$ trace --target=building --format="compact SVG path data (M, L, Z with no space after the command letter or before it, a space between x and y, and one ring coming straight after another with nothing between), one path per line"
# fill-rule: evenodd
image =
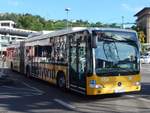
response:
M0 21L0 27L4 27L13 28L15 27L16 23L10 20L2 20L4 21Z
M136 22L138 27L143 30L144 30L144 32L146 36L145 41L147 42L145 43L150 43L150 7L146 7L144 8L140 11L135 14L134 16L138 17L137 18Z
M29 35L32 33L36 33L35 31L20 29L15 28L16 23L10 20L2 20L4 21L0 21L0 54L5 53L7 45L11 44L12 43L20 41L25 40L28 36Z

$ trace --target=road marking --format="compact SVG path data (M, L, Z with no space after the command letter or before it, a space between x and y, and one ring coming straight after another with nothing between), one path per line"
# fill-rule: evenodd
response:
M20 88L9 86L1 86L4 88L8 88L9 91L9 89L12 90L22 90L22 94L30 93L32 93L27 95L43 95L44 93L45 92L41 90L29 85L30 84L28 84L24 82L22 82L25 86L29 88L30 89L24 88Z
M20 96L20 95L25 97L28 96L40 96L42 94L34 93L30 93L30 94L27 92L18 92L14 93L0 93L0 98L3 98L3 95L13 95Z
M8 94L3 94L5 95L1 95L0 98L1 99L7 98L5 99L12 98L18 98L19 96L12 95ZM1 113L1 112L0 111L0 113Z
M148 102L150 102L150 100L145 98L139 97L137 97L133 95L126 95L126 97L133 98L143 101Z
M35 90L36 91L40 93L45 93L43 91L39 89L29 85L30 84L25 83L24 81L23 84L30 88Z
M2 86L0 87L7 88L17 90L21 90L30 91L34 91L35 93L35 90L31 89L24 88L20 88L8 86Z
M0 91L0 95L1 95L10 94L8 95L12 94L23 94L25 96L31 96L35 95L36 96L43 95L43 93L39 92L35 91L37 90L23 88L19 88L8 86L1 86L1 87L6 89L7 91L12 90L10 91L15 91L15 93L14 92L8 93L1 93ZM19 91L19 92L18 93L18 91Z
M138 99L146 102L150 102L150 100L148 99L139 97Z
M125 95L125 97L134 98L136 96L132 95Z
M70 104L63 101L59 99L54 99L54 101L58 103L67 108L74 110L76 107Z

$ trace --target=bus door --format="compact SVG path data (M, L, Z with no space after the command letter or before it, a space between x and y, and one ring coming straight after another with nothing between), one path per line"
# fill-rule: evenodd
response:
M19 65L20 69L19 71L22 73L24 73L25 72L24 67L25 65L24 62L25 64L24 59L25 59L24 56L24 49L25 45L24 47L24 42L20 42L20 54L19 52L20 56L19 54L20 58L20 67Z
M84 37L81 37L77 39L74 39L77 37L73 36L75 37L72 37L72 40L70 37L70 42L69 46L70 44L69 50L70 50L69 54L70 53L69 74L70 82L70 86L71 88L77 90L75 91L85 92L86 80L86 72L85 74L86 70L85 72L86 66L86 40L85 42Z

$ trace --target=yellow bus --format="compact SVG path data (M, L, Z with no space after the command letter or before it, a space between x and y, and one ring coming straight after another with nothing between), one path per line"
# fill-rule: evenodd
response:
M140 91L141 87L140 80L141 82L140 69L140 48L139 43L136 32L131 30L120 29L104 28L80 28L76 27L71 29L61 30L55 31L48 34L44 34L39 36L34 36L29 38L24 42L22 42L22 47L17 49L23 48L19 54L21 59L23 60L21 65L18 64L18 68L29 77L30 76L40 79L44 80L57 85L62 89L66 88L77 92L82 94L89 95L98 95L105 94L122 93L129 92ZM12 60L10 65L14 65Z

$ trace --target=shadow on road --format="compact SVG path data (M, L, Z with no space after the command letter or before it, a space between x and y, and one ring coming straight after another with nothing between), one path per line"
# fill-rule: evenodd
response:
M146 98L149 100L150 100L150 83L142 83L142 88L140 93L141 97Z
M64 110L65 108L59 105L56 105L59 103L53 103L55 102L51 99L52 98L47 96L49 95L41 94L40 93L40 92L33 88L28 87L23 84L22 85L22 80L16 80L15 77L17 74L17 73L12 72L8 69L3 70L3 69L0 69L0 73L2 70L4 71L0 74L4 74L2 75L4 76L0 78L0 113L2 112L7 113L12 112L35 113L35 112L42 113L49 113L49 111L52 111L57 113L63 109ZM28 80L27 78L21 75L18 75L23 77L23 79ZM32 81L35 82L37 81L33 79ZM66 111L71 111L68 109L66 109Z
M14 84L6 84L0 85L0 108L2 107L8 110L9 111L18 112L33 113L37 112L42 113L42 112L47 113L49 113L49 111L55 112L57 113L62 111L60 110L65 110L69 113L73 111L70 109L65 108L54 101L54 99L58 99L63 100L70 103L85 103L96 102L97 100L104 101L108 101L117 100L118 98L125 99L123 95L126 95L124 94L114 94L95 96L87 96L81 95L71 91L64 92L55 86L49 84L49 83L33 78L29 79L19 74L12 72L8 69L4 69L6 70L2 73L8 77L6 78L12 79L13 83ZM21 82L15 81L15 77L18 76L17 80L19 77L25 81L29 81L34 83L37 84L37 88L42 89L43 87L46 88L42 90L47 91L43 94L41 94L37 91L31 88L23 86L22 84L22 80L19 81ZM149 89L150 87L150 83L143 83L142 85L142 89L140 93L135 93L133 94L138 94L149 97L150 95Z

